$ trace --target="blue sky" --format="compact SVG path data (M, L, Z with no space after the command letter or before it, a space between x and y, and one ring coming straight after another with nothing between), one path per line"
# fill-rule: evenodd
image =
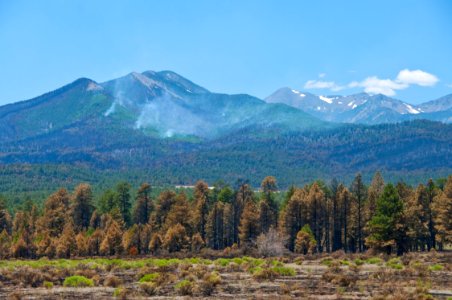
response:
M57 88L80 77L88 77L99 82L118 77L133 71L158 70L172 70L213 91L229 93L247 93L263 98L279 88L286 86L319 94L349 94L366 90L373 93L382 92L414 104L433 99L452 92L452 1L443 0L353 1L113 1L43 1L0 0L0 104L27 99Z

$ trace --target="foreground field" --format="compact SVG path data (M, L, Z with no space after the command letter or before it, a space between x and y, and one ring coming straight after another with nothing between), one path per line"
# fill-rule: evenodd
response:
M293 298L332 299L429 299L452 299L452 253L409 254L400 258L395 258L358 255L346 255L337 253L330 256L315 257L305 256L287 258L269 258L265 259L248 257L210 259L196 258L174 259L143 258L137 259L105 259L99 258L74 260L18 260L0 261L0 298L19 299L104 299L116 297L122 299L140 299L148 297L163 299L187 296L232 299L278 299Z

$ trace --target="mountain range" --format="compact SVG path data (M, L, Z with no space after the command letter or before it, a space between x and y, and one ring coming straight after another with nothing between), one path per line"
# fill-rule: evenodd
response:
M204 179L211 183L219 178L231 183L240 178L246 178L256 185L266 175L274 175L279 179L281 188L321 178L327 180L337 176L346 181L361 171L367 179L377 170L381 170L388 180L404 179L410 181L448 175L452 170L452 154L451 95L416 106L381 95L319 96L286 88L280 89L264 100L245 94L231 95L212 92L171 71L148 72L134 73L102 83L85 78L78 79L63 87L30 100L0 106L0 193L12 190L28 190L75 184L80 181L105 182L109 178L123 178L136 182L147 180L160 184L190 184L199 179Z
M323 96L300 91L289 88L280 88L264 100L269 103L283 103L306 112L322 120L331 122L348 123L375 124L400 122L408 120L420 119L424 119L448 123L452 123L452 94L418 105L412 105L403 101L391 98L381 94L373 95L362 93L347 96L335 95Z

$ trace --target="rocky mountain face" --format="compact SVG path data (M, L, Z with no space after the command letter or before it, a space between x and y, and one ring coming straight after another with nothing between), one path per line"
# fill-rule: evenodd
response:
M445 122L452 122L452 95L447 96L415 106L380 94L376 95L370 95L365 93L361 93L347 96L333 95L325 96L312 94L288 88L281 88L264 100L269 103L283 103L295 107L323 120L333 122L370 124L393 123L417 119L424 119Z

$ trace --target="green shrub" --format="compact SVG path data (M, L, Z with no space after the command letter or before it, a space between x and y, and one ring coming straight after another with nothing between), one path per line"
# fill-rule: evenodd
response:
M326 258L322 259L320 263L323 265L328 266L330 266L332 264L333 260L334 259L327 257L329 258Z
M255 271L253 274L253 278L257 280L272 280L276 279L279 275L277 272L271 269L266 269L260 268L256 270Z
M381 259L377 257L373 257L368 259L367 258L366 263L371 264L380 264L382 263L382 259Z
M94 283L92 279L87 278L83 276L71 276L64 279L63 286L68 287L90 287L94 286Z
M53 283L48 281L44 281L43 283L43 287L44 287L48 289L54 288L53 287Z
M116 288L113 293L113 297L118 297L122 294L123 290L123 288Z
M429 270L432 271L440 271L444 269L444 266L439 264L436 264L429 266Z
M340 260L340 264L343 265L349 266L350 265L350 261L346 259L344 260Z
M181 295L192 295L193 293L193 289L194 285L193 282L192 282L188 280L183 280L179 282L175 285L175 287L176 291Z
M257 267L252 267L248 269L248 272L252 274L254 274L254 273L262 271L263 269L263 268L259 266Z
M282 267L285 265L280 261L276 260L272 260L271 263L272 266L277 267Z
M158 273L149 273L151 274L146 274L140 278L139 282L141 283L150 282L154 282L159 278L160 274Z
M233 257L232 261L237 264L240 265L244 263L244 260L242 258L238 257L234 258Z
M227 266L231 261L230 259L224 258L219 258L215 260L215 264L219 265L223 267Z
M281 276L295 276L296 274L296 272L294 268L288 267L282 267L276 266L278 267L274 267L270 269L275 272Z
M363 265L365 262L363 260L358 258L359 259L355 259L354 262L357 266Z
M404 268L403 267L401 260L398 258L392 258L386 263L386 267L387 266L391 268L400 270Z

